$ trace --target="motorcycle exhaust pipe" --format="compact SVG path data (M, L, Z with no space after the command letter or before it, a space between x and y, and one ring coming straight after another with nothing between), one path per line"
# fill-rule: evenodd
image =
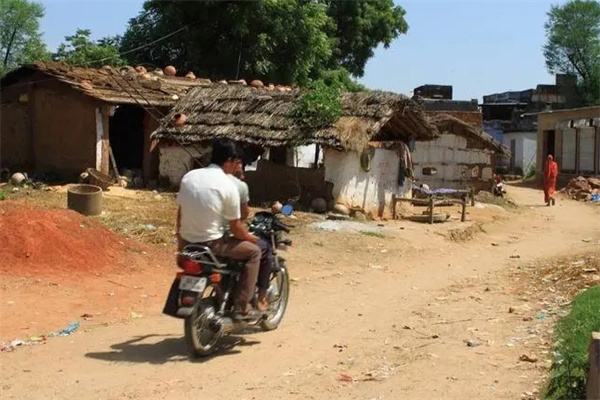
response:
M215 317L209 324L210 328L215 332L221 332L221 334L225 334L230 332L234 330L236 326L236 324L231 318L227 317Z

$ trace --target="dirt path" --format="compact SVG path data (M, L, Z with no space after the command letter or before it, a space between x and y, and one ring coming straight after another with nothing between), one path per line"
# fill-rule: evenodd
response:
M211 359L193 362L187 359L180 321L160 315L160 309L143 318L51 340L45 346L32 346L2 355L2 399L51 398L55 399L238 398L328 399L333 398L365 399L434 398L520 398L522 393L536 389L545 363L543 354L539 354L539 340L527 333L532 329L552 329L539 320L523 321L537 310L527 299L516 295L506 269L545 257L585 250L598 245L600 208L563 200L554 208L539 207L540 191L510 187L514 199L525 207L520 213L499 213L497 223L485 225L485 231L466 243L455 243L420 225L389 224L395 240L327 232L303 241L290 255L294 283L290 307L279 330L229 339L231 347ZM519 362L520 354L539 355L539 363ZM524 311L508 313L509 307Z

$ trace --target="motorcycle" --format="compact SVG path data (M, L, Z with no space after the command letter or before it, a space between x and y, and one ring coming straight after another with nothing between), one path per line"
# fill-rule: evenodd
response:
M231 318L234 308L233 295L246 263L215 256L211 250L206 246L192 244L185 247L178 253L178 266L181 270L176 275L169 292L163 313L184 320L184 333L188 349L192 356L199 357L211 355L218 347L219 340L226 334L255 327L268 331L276 329L282 321L288 303L290 286L288 272L285 259L278 255L277 249L293 245L291 241L283 238L282 233L289 233L289 228L273 212L264 212L256 213L249 227L250 232L270 242L273 250L273 260L267 297L270 307L259 319L238 321ZM291 207L284 207L283 215L291 215ZM257 302L257 291L253 300Z

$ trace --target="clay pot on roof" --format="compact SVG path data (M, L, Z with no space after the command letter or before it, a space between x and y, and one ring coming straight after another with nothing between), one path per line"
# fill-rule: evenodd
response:
M196 77L194 73L190 71L191 72L188 72L185 76L185 78L190 79L196 79Z
M164 73L162 69L160 68L156 68L153 72L154 74L159 75L164 75Z
M87 90L92 90L93 88L93 87L92 83L88 80L83 80L81 83L81 87Z
M141 66L136 66L134 70L140 74L144 74L148 72L147 71L145 67Z
M222 84L226 85L229 83L225 80L221 80L217 82L220 84Z
M172 123L175 126L183 126L185 123L187 119L187 117L185 114L181 113L177 113L173 116Z
M141 74L142 78L147 79L152 79L152 78L151 74L150 74L146 72L147 73L143 73L142 76Z
M263 88L264 86L263 82L259 80L252 80L250 84L250 86L254 87L255 88Z
M268 90L272 91L275 90L275 85L273 84L269 84L268 86Z
M286 90L286 88L284 86L278 85L274 88L278 91L281 92L285 92Z
M177 71L175 67L170 65L166 67L164 71L164 74L168 76L175 76Z
M122 75L128 75L132 73L135 73L135 69L133 67L129 66L124 66L119 69L119 73Z
M228 81L229 84L236 85L242 85L246 86L247 84L247 82L243 79L239 80L232 80Z

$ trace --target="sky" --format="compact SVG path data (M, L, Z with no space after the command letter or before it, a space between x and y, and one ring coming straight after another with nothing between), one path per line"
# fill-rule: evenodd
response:
M567 0L527 0L517 1L465 0L461 1L439 0L393 0L407 11L405 17L409 25L409 31L394 41L388 49L378 48L374 56L367 64L364 77L358 80L369 88L391 91L411 96L414 88L426 84L453 85L454 100L482 99L484 95L512 90L523 90L535 87L539 84L554 84L554 77L547 73L542 50L545 39L544 25L547 12L553 4L564 4ZM41 23L41 29L48 46L53 52L67 35L71 35L79 28L91 29L93 39L124 33L129 20L142 10L143 0L98 1L90 0L41 0L47 12Z

